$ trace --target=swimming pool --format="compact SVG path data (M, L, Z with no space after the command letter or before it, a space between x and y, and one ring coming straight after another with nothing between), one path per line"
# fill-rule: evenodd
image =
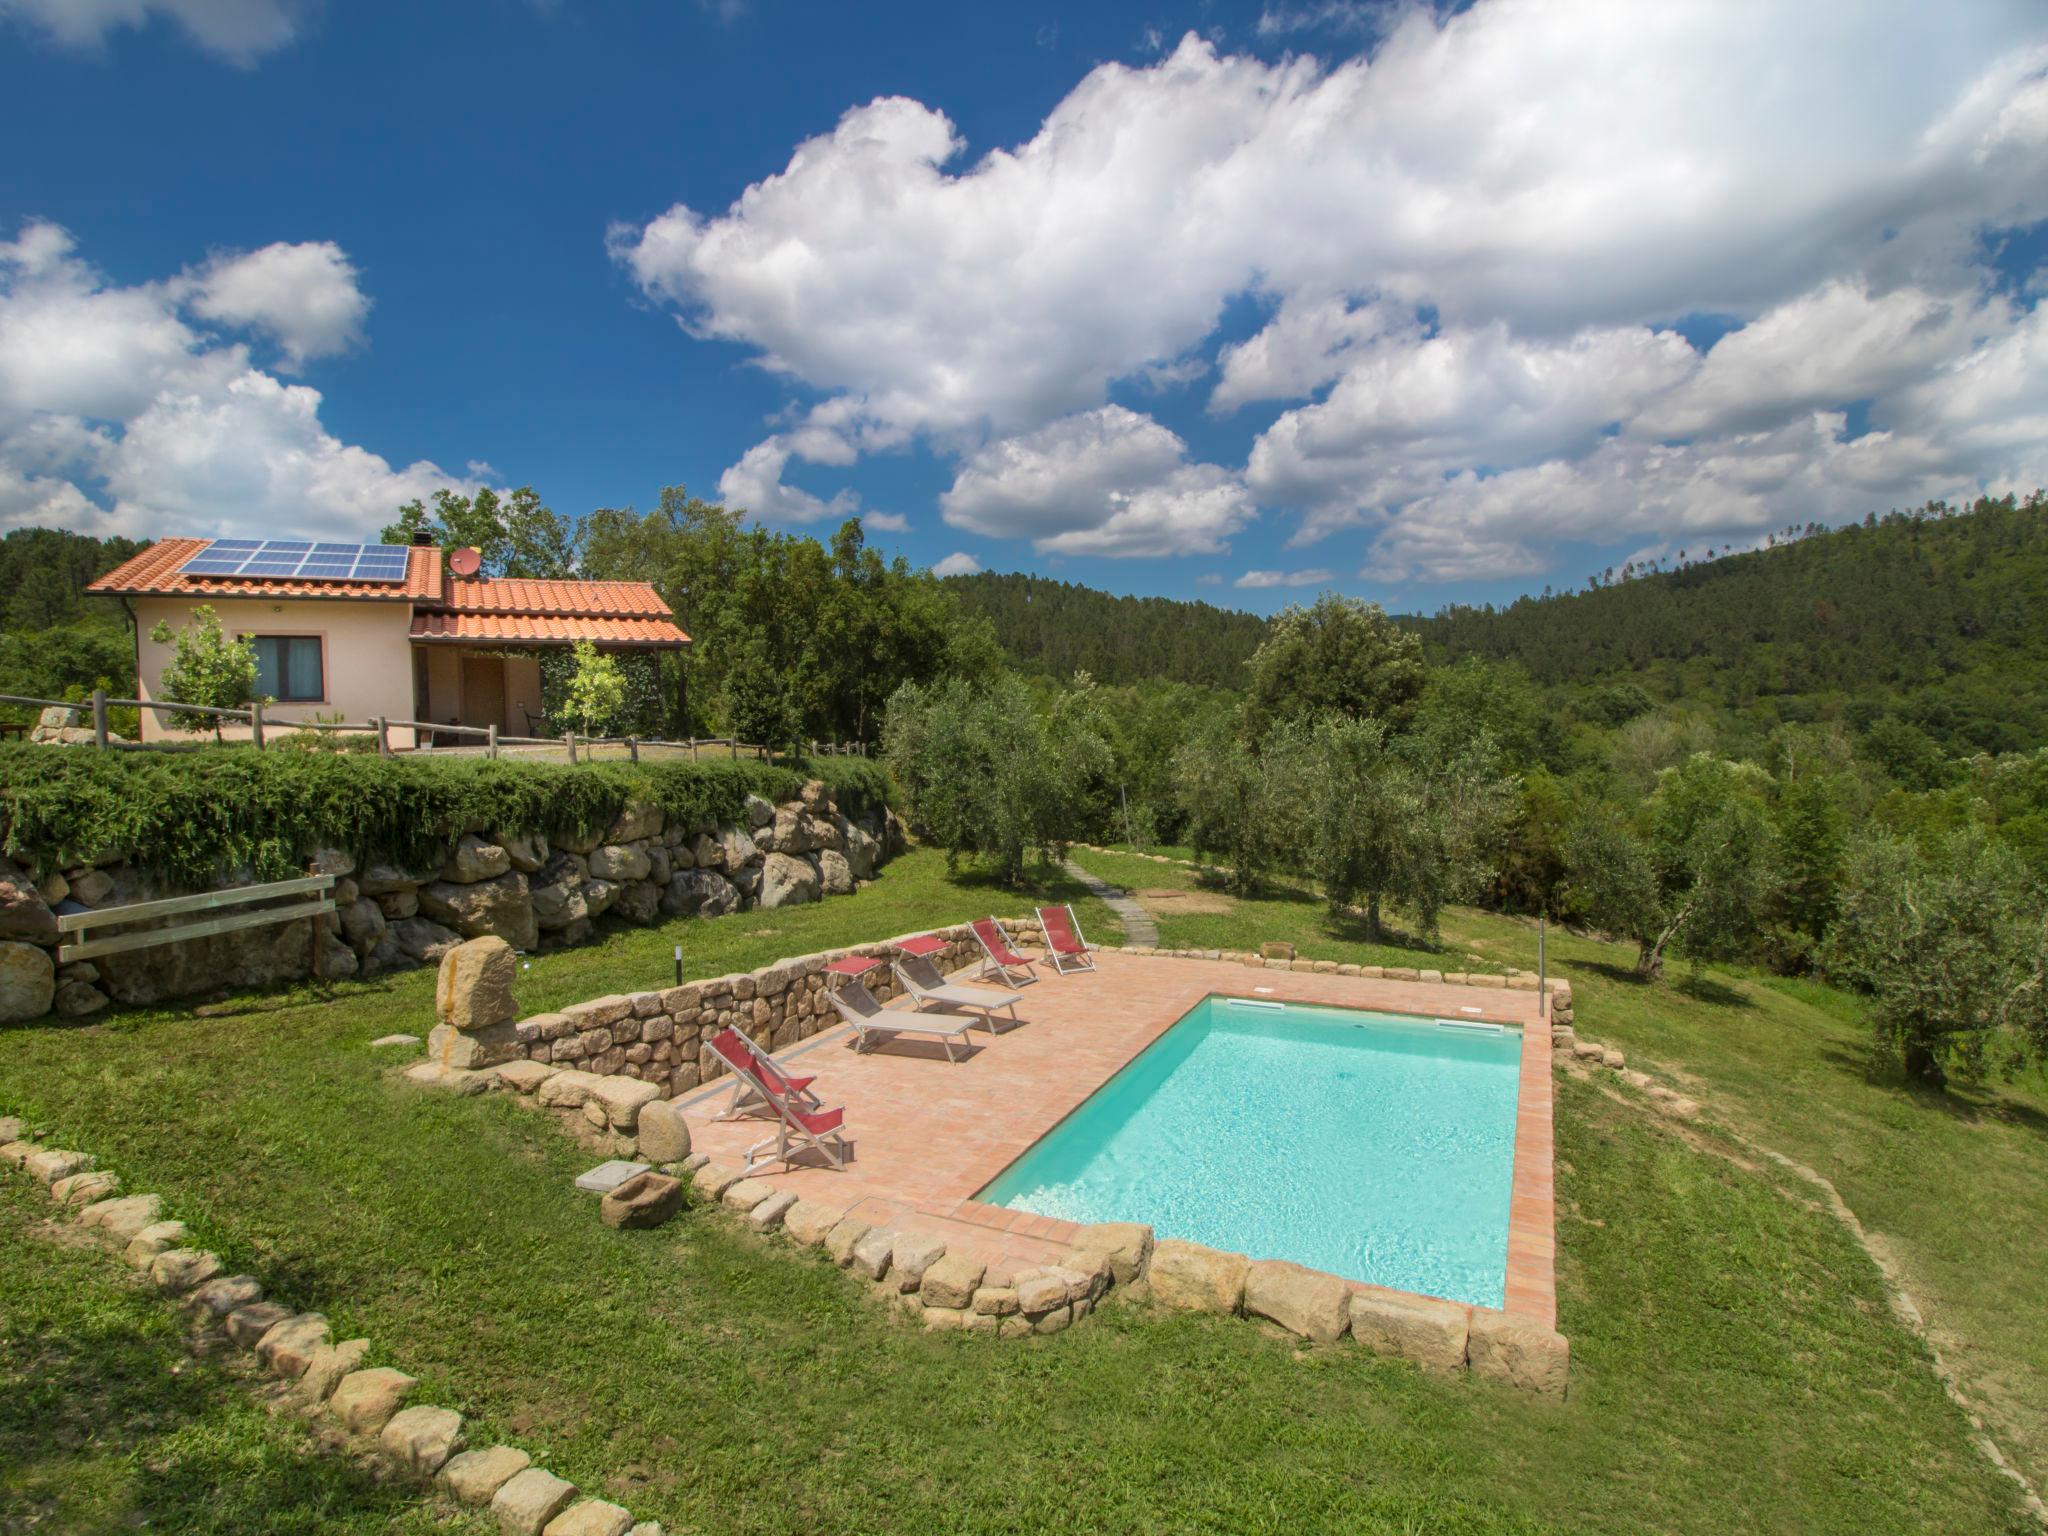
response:
M1362 1011L1210 996L1194 1008L980 1192L984 1202L1078 1222L1137 1221L1171 1236L1261 1258L1287 1259L1351 1279L1498 1308L1504 1297L1521 1041L1519 1030L1468 1027Z

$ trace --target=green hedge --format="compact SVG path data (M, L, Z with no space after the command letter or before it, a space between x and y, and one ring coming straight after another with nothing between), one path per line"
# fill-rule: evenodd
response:
M822 777L848 815L877 810L890 799L888 778L871 760L840 758L772 765L746 761L556 765L469 758L380 757L225 746L163 752L105 751L15 743L0 746L0 818L7 854L40 873L121 852L145 869L173 883L204 886L245 867L261 880L296 874L305 849L329 846L411 867L435 865L465 829L584 836L609 824L631 797L651 796L672 820L693 824L738 821L749 792L776 802L793 797L807 777Z

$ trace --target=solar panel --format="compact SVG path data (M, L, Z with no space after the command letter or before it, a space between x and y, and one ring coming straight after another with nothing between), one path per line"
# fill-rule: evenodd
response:
M395 583L405 580L410 552L407 546L351 544L290 540L217 539L184 563L180 573L197 576Z

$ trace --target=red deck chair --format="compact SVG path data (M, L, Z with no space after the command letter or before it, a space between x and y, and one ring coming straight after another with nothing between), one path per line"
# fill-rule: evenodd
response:
M738 1026L729 1026L729 1032L736 1037L741 1048L751 1056L753 1071L744 1078L735 1071L735 1088L732 1100L715 1118L722 1121L749 1115L760 1117L773 1116L775 1111L753 1086L758 1081L804 1108L816 1110L822 1103L811 1088L816 1076L793 1077L789 1075Z
M992 918L971 921L970 926L985 954L984 964L977 974L979 978L993 978L1012 988L1040 979L1035 975L1034 962L1011 950L1004 932L997 920Z
M760 1058L735 1028L727 1027L709 1042L711 1049L742 1082L747 1082L777 1120L776 1134L747 1148L744 1174L774 1162L791 1163L793 1152L814 1148L823 1153L832 1167L843 1170L849 1150L843 1134L844 1107L808 1106L781 1091L760 1075ZM773 1156L763 1156L772 1146Z
M1047 943L1048 956L1060 974L1095 969L1094 953L1084 940L1070 906L1036 908L1036 914Z

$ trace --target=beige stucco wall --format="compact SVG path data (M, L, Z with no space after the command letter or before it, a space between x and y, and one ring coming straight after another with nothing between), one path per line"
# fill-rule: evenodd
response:
M318 703L268 705L265 720L287 722L323 715L364 723L377 717L411 719L414 711L414 667L410 638L411 604L382 601L221 599L212 604L225 632L240 634L317 635L324 640L323 674L327 697ZM140 698L160 698L160 681L174 646L153 642L151 632L161 619L175 631L189 621L193 605L183 600L144 597L132 600L138 621ZM192 739L159 721L154 711L144 710L141 730L144 741ZM392 731L393 747L411 746L411 732ZM247 737L248 728L228 727L224 735Z

